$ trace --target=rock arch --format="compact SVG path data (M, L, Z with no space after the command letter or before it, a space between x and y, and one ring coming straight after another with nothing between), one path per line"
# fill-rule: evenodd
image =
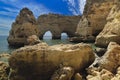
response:
M43 35L43 40L50 39L52 39L52 35L53 36L51 31L46 31Z
M62 34L61 32L61 39L68 39L68 37L69 37L67 33L63 32Z
M35 35L41 39L43 39L43 35L44 35L46 31L51 31L52 35L52 39L61 39L61 33L63 32L67 33L69 37L73 37L75 34L76 28L78 23L81 16L67 16L56 14L48 14L39 16L38 19L35 18L32 12L33 11L31 11L27 8L23 8L20 12L18 16L17 15L16 19L14 23L13 21L12 28L10 31L8 38L8 42L10 46L24 46L26 43L27 38L32 35Z
M75 34L76 28L78 23L80 19L80 16L67 16L56 14L45 14L47 15L42 15L38 17L37 21L39 30L40 31L39 34L40 39L43 39L43 34L47 31L51 31L52 35L53 33L52 39L61 39L61 33L65 32L66 33L67 33L69 37L73 37Z

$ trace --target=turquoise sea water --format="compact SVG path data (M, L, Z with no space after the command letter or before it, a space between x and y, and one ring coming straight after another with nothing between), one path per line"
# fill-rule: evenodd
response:
M0 53L5 53L5 52L9 53L14 50L16 49L12 47L11 46L10 48L7 42L7 36L0 36ZM43 38L45 39L41 41L48 43L46 44L50 45L61 44L74 44L68 41L66 36L63 36L61 40L55 40L49 39L52 37L47 36Z
M8 45L7 40L7 36L0 36L0 53L10 52L14 50L14 48L10 48Z
M76 43L72 43L68 41L68 37L67 36L63 36L61 39L57 40L52 40L50 36L45 36L43 40L42 41L47 43L49 45L62 44L74 44ZM0 36L0 53L11 53L12 51L16 49L17 48L9 47L7 40L7 36ZM94 50L95 47L93 43L88 43L90 44L91 44L91 45L93 48Z

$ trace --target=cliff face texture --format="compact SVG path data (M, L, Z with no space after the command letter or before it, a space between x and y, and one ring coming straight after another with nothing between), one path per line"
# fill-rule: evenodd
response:
M116 1L116 4L114 5L107 18L107 22L108 21L104 28L102 32L97 36L95 44L99 46L106 47L107 47L110 42L116 42L120 44L120 1Z
M29 9L25 8L23 8L20 12L20 13L17 17L15 21L12 25L12 29L10 31L9 38L8 36L8 41L9 45L16 46L22 46L26 44L26 38L29 36L34 35L38 35L39 31L38 32L38 28L36 24L37 23L35 18L33 14Z
M87 26L85 26L81 25L85 23L85 21L83 22L82 20L84 19L81 19L78 25L78 27L76 31L78 31L76 33L80 35L86 36L85 35L87 34L81 34L81 27L83 30L83 28L87 28L85 30L83 31L88 31L89 33L89 30L92 30L92 33L91 34L95 36L99 34L98 33L104 28L104 26L106 23L107 22L106 19L113 5L114 0L87 0L86 3L83 15L85 19L86 18L87 19L86 24L87 22ZM85 27L90 27L88 28Z

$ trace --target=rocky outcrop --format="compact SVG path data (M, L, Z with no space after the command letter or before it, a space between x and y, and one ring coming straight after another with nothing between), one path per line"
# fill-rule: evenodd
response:
M108 45L108 47L106 53L100 58L95 60L94 62L91 66L91 68L93 64L93 68L94 67L96 67L100 69L101 71L101 69L105 69L113 73L115 73L116 69L119 67L120 63L120 58L119 60L120 56L120 45L116 44L118 43L112 42Z
M120 78L120 59L119 61L120 55L120 45L116 44L118 43L112 42L108 45L107 52L100 58L95 60L93 64L87 69L89 75L87 76L87 80L119 80Z
M78 24L78 26L76 30L76 34L84 37L92 35L92 27L89 27L90 22L88 21L87 17L83 15Z
M38 35L39 31L38 32L38 28L36 24L37 24L36 20L33 14L29 9L25 8L23 8L20 12L20 13L17 17L15 21L14 23L13 21L12 28L10 31L8 39L8 42L10 46L24 46L26 44L26 40L28 36L35 35L39 36Z
M83 15L78 24L76 31L76 37L71 38L70 41L75 42L82 42L80 41L85 42L93 42L95 41L95 37L101 32L104 27L104 26L107 22L106 19L114 3L114 0L86 0L86 3Z
M99 61L98 65L99 63L100 68L103 68L108 70L112 72L116 72L115 71L120 64L120 59L119 61L120 55L120 45L117 44L113 42L111 42L108 47L107 50L107 51L100 61Z
M96 69L93 69L88 71L89 73L88 77L87 75L87 80L120 80L120 67L118 67L115 74L114 74L111 72L105 69L100 70Z
M106 19L110 11L110 10L112 7L114 3L114 0L86 0L86 3L84 11L82 18L81 20L80 18L80 21L77 27L76 33L81 36L87 36L91 35L95 36L99 35L97 34L101 32L104 27L104 26L107 22Z
M88 76L87 75L87 80L110 80L114 77L113 73L112 73L109 71L105 69L99 70L95 70L91 69L93 70L89 71L90 72ZM119 80L119 79L118 78L118 80Z
M97 36L95 44L98 46L107 47L110 42L116 42L120 44L120 1L116 2L116 3L113 7L109 15L108 16L107 21L108 21L104 28L102 32Z
M114 4L114 0L87 0L86 3L83 15L87 17L85 18L87 18L89 23L88 22L88 27L91 27L92 29L92 34L96 36L101 30L102 32L102 28L103 29L105 24L107 23L106 19L110 11Z
M95 37L93 36L92 35L92 29L93 28L89 27L89 22L87 18L83 15L82 18L81 17L79 24L78 22L78 26L76 30L76 37L69 38L71 39L68 41L75 42L94 42L95 41Z
M78 44L74 45L70 44L62 45L64 44L59 45L49 46L45 43L41 43L36 45L31 46L27 46L19 49L13 52L12 55L9 60L10 67L11 67L13 72L11 72L10 80L19 80L20 78L24 80L50 80L50 79L56 70L58 70L58 73L56 73L57 78L59 78L59 80L61 80L60 78L62 77L63 80L67 78L70 78L70 76L66 76L68 75L72 75L74 72L76 73L80 71L88 66L94 61L95 57L92 49L91 46L90 46L86 44ZM59 71L59 67L61 68ZM65 74L62 72L66 72ZM63 66L63 68L60 67ZM55 78L56 80L55 76L53 79Z
M75 36L75 32L77 27L77 25L81 17L82 16L67 16L56 14L49 14L47 15L43 15L39 16L37 20L40 33L39 32L39 36L42 40L44 34L46 33L44 32L51 31L52 35L52 38L55 39L60 39L61 38L61 34L64 33L65 33L70 37L71 37Z

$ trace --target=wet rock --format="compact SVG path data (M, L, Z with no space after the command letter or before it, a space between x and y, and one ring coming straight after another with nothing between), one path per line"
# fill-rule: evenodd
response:
M58 70L59 65L62 64L64 66L72 67L75 71L76 72L78 72L84 68L88 67L94 60L95 58L93 51L91 46L87 44L78 44L74 45L70 44L62 45L64 44L59 45L49 46L48 45L44 43L42 43L35 45L31 46L27 46L19 49L13 52L12 55L9 60L10 68L11 66L12 70L16 70L16 72L15 72L17 76L21 76L25 78L23 79L30 80L49 80L55 71ZM64 77L65 77L65 75L61 76Z

